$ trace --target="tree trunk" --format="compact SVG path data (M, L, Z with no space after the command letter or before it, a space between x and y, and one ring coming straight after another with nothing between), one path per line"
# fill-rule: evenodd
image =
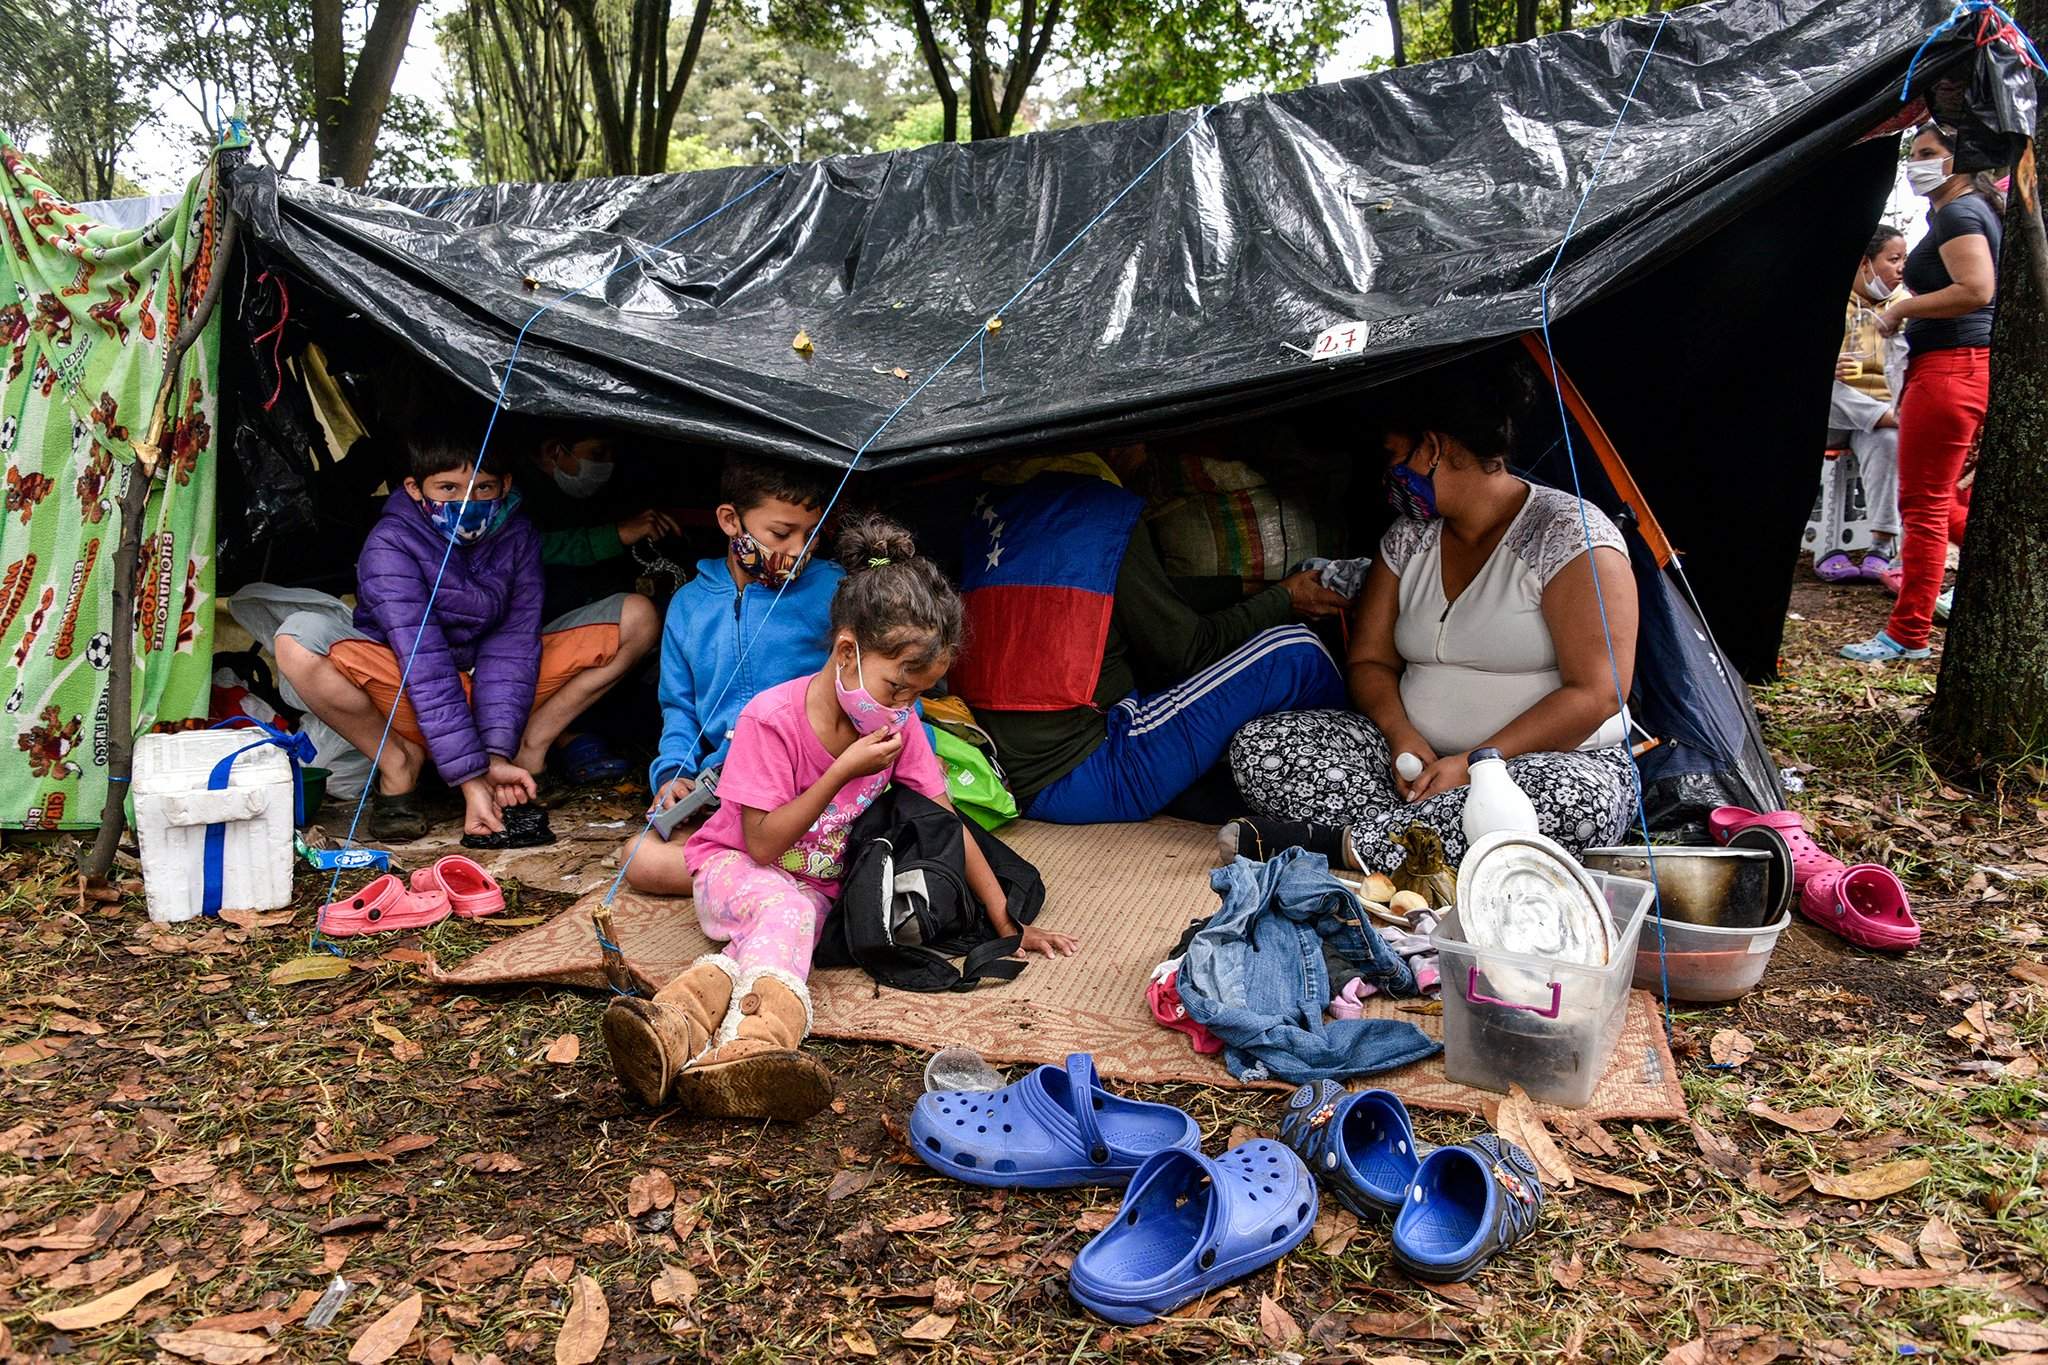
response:
M1978 442L1979 458L1951 624L1944 643L1937 692L1924 717L1933 749L1953 767L1973 769L2040 757L2048 746L2048 536L2048 278L2048 237L2044 237L2034 155L2030 146L2014 169L2006 216L1993 337L1989 404Z
M1476 50L1479 46L1473 0L1450 0L1450 30L1453 53L1466 53Z
M338 178L347 186L361 186L366 181L374 156L377 137L420 0L378 0L364 44L342 94L345 57L341 36L341 5L338 0L313 0L315 104L320 116L319 169L321 179Z
M942 106L943 140L950 143L958 140L958 97L947 66L945 55L937 39L928 8L923 0L909 0L909 5L920 50Z
M1516 0L1516 41L1530 41L1539 35L1539 0Z
M1559 19L1558 31L1569 31L1574 27L1573 0L1558 0Z
M562 0L580 29L590 71L592 91L600 134L604 143L606 168L613 175L632 174L633 158L627 112L622 106L610 56L593 0Z
M1406 65L1407 59L1401 11L1401 0L1384 0L1390 30L1392 47L1392 65L1398 68ZM1568 5L1570 0L1563 0Z

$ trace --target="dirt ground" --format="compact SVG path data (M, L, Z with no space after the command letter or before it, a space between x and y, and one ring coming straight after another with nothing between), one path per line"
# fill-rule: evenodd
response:
M276 985L271 973L301 956L324 878L302 875L300 908L203 927L151 927L137 902L80 903L68 845L9 849L0 871L0 1358L122 1361L1089 1360L1878 1361L1908 1356L2048 1363L2048 1132L2038 1060L2047 1050L2048 773L2021 774L1988 794L1945 785L1920 758L1911 725L1935 678L1932 664L1869 670L1830 657L1881 621L1878 591L1801 582L1788 628L1783 682L1758 693L1775 751L1805 782L1796 802L1845 856L1890 861L1911 884L1928 938L1910 957L1882 959L1799 924L1783 941L1762 989L1733 1006L1680 1008L1673 1036L1692 1113L1690 1122L1567 1126L1553 1133L1559 1170L1539 1233L1465 1286L1418 1287L1389 1265L1386 1230L1327 1208L1312 1240L1272 1268L1149 1328L1108 1328L1069 1304L1063 1268L1116 1206L1111 1190L997 1194L944 1181L908 1158L900 1138L923 1058L886 1046L822 1046L843 1087L832 1111L798 1128L691 1122L629 1106L604 1063L598 997L568 993L443 994L421 979L422 948L452 960L568 902L561 892L524 891L497 925L455 924L363 951L340 977ZM1278 1119L1281 1098L1158 1086L1141 1093L1188 1107L1219 1148ZM1419 1114L1426 1140L1471 1137L1481 1121ZM310 1326L308 1312L337 1277L351 1288L327 1326Z

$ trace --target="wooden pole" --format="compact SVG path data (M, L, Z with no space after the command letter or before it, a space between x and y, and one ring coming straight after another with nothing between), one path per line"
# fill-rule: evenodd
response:
M205 328L221 294L236 243L238 219L231 209L226 211L206 290L188 315L167 352L165 374L143 438L134 443L136 454L120 504L121 535L113 561L111 644L108 689L108 789L98 832L82 871L89 880L108 876L125 826L126 802L133 767L134 581L149 496L159 467L162 441L186 353ZM216 176L216 193L222 193L230 152L223 151Z

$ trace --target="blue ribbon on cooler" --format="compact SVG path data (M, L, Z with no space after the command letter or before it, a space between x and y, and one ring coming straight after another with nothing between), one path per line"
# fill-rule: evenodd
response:
M304 823L303 792L300 777L300 765L313 762L317 752L311 738L303 733L286 732L246 716L235 716L208 728L236 727L259 729L265 736L221 758L210 772L207 787L209 791L226 790L235 762L242 754L273 745L283 749L290 763L293 792L293 821L295 829ZM204 850L202 915L217 918L222 900L226 824L217 822L206 826Z

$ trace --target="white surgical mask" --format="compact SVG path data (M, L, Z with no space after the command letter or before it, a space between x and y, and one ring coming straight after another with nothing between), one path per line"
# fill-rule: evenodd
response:
M574 475L567 473L558 466L550 471L557 486L567 495L581 499L590 498L609 481L614 471L614 464L585 458Z
M1951 176L1952 172L1948 169L1949 159L1945 158L1940 160L1928 159L1908 162L1905 171L1910 189L1920 197L1931 197Z
M1872 300L1881 302L1887 300L1894 291L1893 287L1886 284L1873 274L1865 277L1861 284L1862 291Z

